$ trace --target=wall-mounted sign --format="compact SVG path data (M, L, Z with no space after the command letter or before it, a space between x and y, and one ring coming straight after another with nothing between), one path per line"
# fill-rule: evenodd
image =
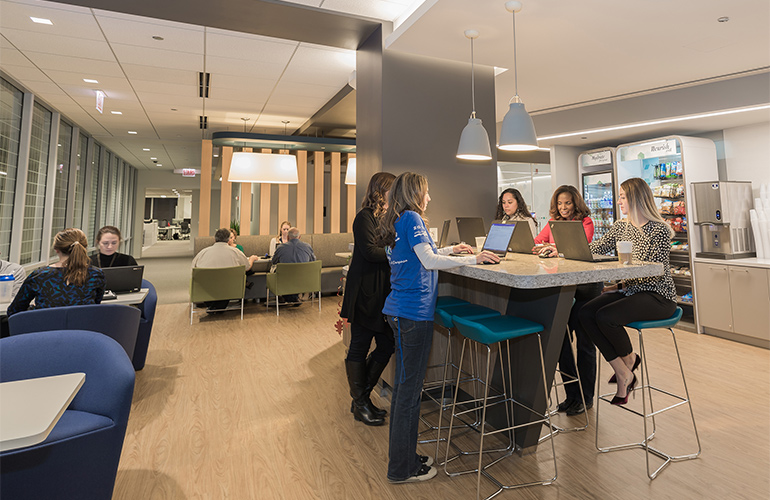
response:
M100 90L95 90L96 96L96 108L99 113L103 113L104 98L105 96L104 92Z
M625 161L637 159L655 158L674 155L678 154L677 147L678 140L674 139L663 140L619 148L620 160Z
M581 155L582 165L584 167L600 165L607 165L612 163L611 154L611 150L602 151L589 153L584 153Z
M196 173L196 169L192 169L186 168L187 169L182 169L182 176L185 177L195 177Z

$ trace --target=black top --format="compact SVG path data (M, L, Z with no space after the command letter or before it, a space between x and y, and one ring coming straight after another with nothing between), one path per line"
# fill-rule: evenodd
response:
M7 311L8 316L27 309L34 298L36 309L55 307L100 303L104 294L105 279L102 270L89 265L86 282L81 286L69 283L64 278L64 269L59 267L45 267L37 269L28 276Z
M382 311L386 299L390 292L390 269L384 247L376 246L376 235L377 221L371 208L364 208L358 212L353 223L354 248L346 280L345 291L340 316L347 319L352 323L357 323L379 332L385 332L387 328Z
M99 252L91 256L91 265L100 268L115 267L136 266L137 264L136 260L130 255L119 253L117 252L112 255L104 255Z

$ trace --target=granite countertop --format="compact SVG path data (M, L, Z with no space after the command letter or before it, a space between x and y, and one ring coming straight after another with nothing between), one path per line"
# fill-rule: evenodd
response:
M664 266L658 263L642 262L624 265L616 261L600 263L585 262L560 258L543 259L534 255L510 254L497 265L471 265L440 271L511 287L527 289L554 287L662 275Z

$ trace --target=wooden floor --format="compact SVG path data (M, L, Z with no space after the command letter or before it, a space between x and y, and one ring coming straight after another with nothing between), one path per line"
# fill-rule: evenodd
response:
M189 325L189 306L182 304L160 305L157 311L146 368L137 374L135 395L115 489L115 499L475 499L475 476L447 477L442 474L424 484L390 485L386 479L388 427L367 427L351 418L343 361L345 350L334 327L337 316L337 298L326 297L321 314L309 304L282 310L280 318L258 305L249 305L243 322L235 312L212 318L197 314L193 326ZM682 331L678 335L704 454L698 460L672 464L653 482L646 477L642 450L598 454L594 447L595 407L588 431L558 435L555 441L559 475L555 484L502 493L498 498L589 499L596 498L751 499L770 498L770 351ZM663 329L645 336L654 381L662 385L675 374ZM680 451L692 445L683 411L672 417L660 417L656 445ZM640 439L642 429L621 410L602 404L602 436ZM542 447L535 455L535 466L547 475L551 448ZM523 458L512 457L507 465L512 471L533 469L517 462ZM631 405L641 406L639 396ZM484 483L486 494L493 490Z

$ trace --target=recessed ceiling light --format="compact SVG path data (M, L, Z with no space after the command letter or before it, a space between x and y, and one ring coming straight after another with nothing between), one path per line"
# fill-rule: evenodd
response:
M117 115L121 115L124 114L120 111L111 111L111 114Z
M48 19L43 18L31 17L30 15L30 19L35 23L42 24L53 25L52 21Z
M157 166L160 167L163 165L159 163L158 162Z
M157 157L152 157L149 159L153 160L157 160Z
M150 149L148 148L143 148L143 151L150 151Z
M128 134L136 135L138 133L135 131L128 131Z
M93 79L88 79L84 78L83 81L87 83L91 83L95 84L100 83L97 80Z
M159 36L155 35L157 36L152 36L152 39L160 41L164 40L164 37L160 36Z
M213 157L218 158L219 156L220 155L217 154L213 155Z
M166 198L166 195L161 195L161 198Z

